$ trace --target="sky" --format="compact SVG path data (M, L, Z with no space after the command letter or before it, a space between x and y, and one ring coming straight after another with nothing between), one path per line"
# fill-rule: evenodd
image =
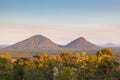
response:
M119 38L120 30L120 0L0 0L0 44L13 44L28 38L34 35L38 35L38 34L46 36L54 42L58 44L62 44L64 45L75 39L79 37L83 37L87 39L89 41L96 44L105 44L111 42L116 44L120 44L120 36Z

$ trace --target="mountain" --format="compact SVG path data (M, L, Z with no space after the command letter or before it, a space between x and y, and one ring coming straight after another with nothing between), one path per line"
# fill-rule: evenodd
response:
M86 51L88 53L93 53L101 49L101 47L97 46L94 44L86 40L85 38L81 37L77 39L70 42L69 44L65 45L60 45L56 44L52 41L46 37L41 35L37 35L33 36L25 40L19 42L6 48L2 49L2 51L6 52L7 50L7 52L22 53L56 53L65 51L69 52L73 51L71 52L79 52Z
M9 47L8 48L8 49L17 50L55 50L59 49L58 45L53 42L49 39L41 35L37 35L33 36L27 39L17 43Z
M67 48L74 50L80 50L84 51L91 50L98 50L102 48L98 46L97 46L94 44L86 40L85 38L81 37L79 38L74 40L65 46Z
M108 43L100 46L103 47L111 47L109 48L114 47L120 47L120 46L112 43Z
M1 44L0 43L0 48L5 48L11 45Z

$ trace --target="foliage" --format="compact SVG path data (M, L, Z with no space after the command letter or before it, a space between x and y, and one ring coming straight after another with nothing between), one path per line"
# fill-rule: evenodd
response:
M59 73L56 79L57 80L74 80L74 76L72 74L72 69L68 67L63 67Z
M0 79L3 80L12 80L13 76L13 64L11 60L10 55L6 54L4 55L0 55Z
M23 56L20 57L15 61L14 62L9 54L0 55L0 80L120 80L120 68L119 61L116 61L115 57L113 55L112 51L109 49L102 49L95 54L97 55L93 55L87 56L86 52L82 52L80 55L79 53L75 54L67 52L62 52L57 55L49 56L47 54L39 55L41 56L36 56L36 58L27 58Z

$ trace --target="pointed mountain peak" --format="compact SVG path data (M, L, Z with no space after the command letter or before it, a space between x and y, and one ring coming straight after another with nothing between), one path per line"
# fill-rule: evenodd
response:
M31 37L29 38L47 38L45 36L41 35L35 35Z
M88 42L84 37L80 37L78 38L71 42L81 43Z
M68 48L77 48L82 50L91 49L99 49L99 47L92 43L88 41L83 37L80 37L76 39L70 42L70 43L65 46Z
M79 38L75 40L80 40L84 41L85 39L85 41L87 40L83 37L79 37Z
M86 39L83 37L79 37L79 39Z

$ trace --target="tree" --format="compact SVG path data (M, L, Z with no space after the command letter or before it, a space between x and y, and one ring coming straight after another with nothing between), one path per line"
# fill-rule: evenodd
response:
M72 53L64 52L62 52L58 55L62 58L63 62L63 66L72 66L71 63L70 59L71 61L72 59Z
M98 64L97 72L99 76L100 75L102 76L100 77L104 80L107 80L113 77L113 73L115 69L115 60L112 54L112 51L110 49L106 48L104 49L103 49L97 52Z
M10 58L6 58L2 56L2 58L0 55L0 79L3 80L11 80L13 77L13 73L12 75L13 71L13 67L12 62L8 59Z
M57 80L75 80L75 76L71 73L73 73L71 68L68 67L64 67L59 73L56 79Z
M112 51L108 48L105 48L103 49L99 51L98 51L96 55L98 56L107 55L112 56L113 55Z

